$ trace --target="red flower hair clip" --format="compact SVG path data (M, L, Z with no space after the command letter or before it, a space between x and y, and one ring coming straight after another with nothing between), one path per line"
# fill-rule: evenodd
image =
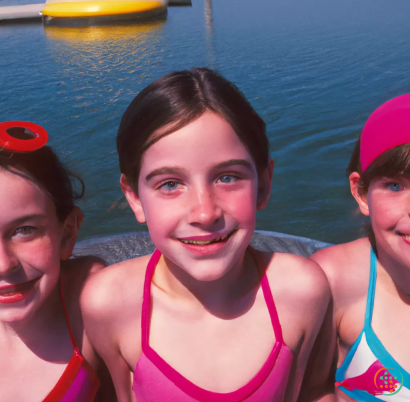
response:
M41 126L32 122L18 121L9 121L7 122L0 122L0 150L4 149L11 152L25 153L37 150L45 146L48 141L48 132Z

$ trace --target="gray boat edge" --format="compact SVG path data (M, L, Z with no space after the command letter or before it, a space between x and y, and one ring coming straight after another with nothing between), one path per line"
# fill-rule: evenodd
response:
M78 257L88 255L96 256L102 259L109 265L125 260L134 258L152 253L155 248L149 236L148 232L133 232L127 233L88 239L80 241L76 244L72 257ZM330 246L331 244L303 237L295 236L276 232L264 231L255 231L251 241L251 246L258 250L264 251L281 252L285 252L307 257L319 249Z

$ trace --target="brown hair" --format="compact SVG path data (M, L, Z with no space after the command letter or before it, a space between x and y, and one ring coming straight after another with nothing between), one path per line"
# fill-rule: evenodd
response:
M36 184L47 192L50 196L55 204L57 217L60 222L64 222L71 211L74 207L74 201L82 197L85 189L84 183L81 178L68 171L61 163L56 155L50 147L45 146L40 149L32 152L24 153L11 153L8 151L0 149L0 170L4 169L11 173L18 175ZM79 180L81 189L79 193L74 192L71 178Z
M395 178L404 175L410 175L410 143L397 146L387 151L374 160L369 166L363 174L360 159L360 135L354 149L346 171L347 178L351 173L356 172L361 176L358 183L360 194L366 194L372 181L376 179L385 177L390 178ZM365 232L369 237L370 242L377 255L376 242L374 232L369 221L364 227Z
M212 70L204 68L194 68L196 69L174 72L163 77L152 83L140 92L128 107L122 118L117 137L117 148L121 172L130 180L135 192L139 192L137 186L142 155L150 146L164 136L180 129L199 117L206 111L214 112L226 120L232 127L251 155L259 174L267 167L269 155L269 144L266 134L266 127L264 122L236 86Z

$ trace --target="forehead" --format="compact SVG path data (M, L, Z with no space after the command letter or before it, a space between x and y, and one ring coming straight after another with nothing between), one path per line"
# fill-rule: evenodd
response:
M53 202L46 192L29 180L22 177L17 174L12 173L0 168L0 203L1 207L0 212L0 223L3 223L17 219L24 215L41 214L52 214L54 211L54 206Z
M218 115L210 112L206 112L201 116L184 127L172 133L161 138L147 149L142 158L141 171L154 168L157 166L172 165L187 165L191 168L203 168L217 164L230 159L244 159L254 166L252 158L247 149L241 141L230 124Z

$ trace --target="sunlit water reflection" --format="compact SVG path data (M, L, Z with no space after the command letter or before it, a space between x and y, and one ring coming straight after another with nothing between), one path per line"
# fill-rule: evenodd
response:
M322 0L307 2L300 0L260 0L256 2L241 0L193 0L193 7L170 8L164 20L143 24L74 28L44 27L39 23L0 25L0 120L23 119L36 121L49 129L52 145L72 169L82 174L87 184L87 194L81 205L86 214L82 237L147 229L136 224L133 216L122 200L118 182L119 172L115 146L116 131L123 112L134 96L147 84L170 71L198 66L215 68L238 85L267 123L272 155L276 163L271 201L258 218L257 228L296 234L331 242L347 241L357 236L361 221L356 214L344 173L354 142L368 114L385 100L410 90L410 48L409 1L374 0L329 2ZM31 0L3 0L0 5L38 3Z

